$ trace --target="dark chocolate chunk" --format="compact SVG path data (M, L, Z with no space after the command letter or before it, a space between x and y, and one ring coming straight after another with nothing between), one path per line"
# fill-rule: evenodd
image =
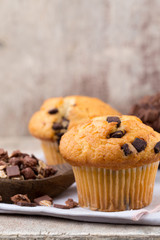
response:
M3 201L1 194L0 196L0 200L2 203L2 199Z
M53 123L52 129L55 130L59 130L63 129L63 125L60 123L55 123L57 122Z
M25 156L23 160L24 167L33 167L37 165L38 161L38 160L29 156Z
M154 148L154 151L156 154L160 152L160 141L158 142L157 142Z
M22 195L24 194L17 194L11 197L11 201L15 203L16 205L18 202L21 203L19 202L24 203L31 203L30 199L28 198L27 194Z
M122 132L124 131L117 131L115 132L114 132L110 134L110 138L121 138L125 135L126 131Z
M121 123L121 122L120 118L115 116L108 116L110 117L106 117L108 118L106 119L108 123L115 122L117 122L117 127L119 127Z
M18 202L15 204L19 206L32 207L36 207L38 205L35 203L22 202Z
M70 209L70 207L66 205L56 204L52 205L56 208L65 209Z
M16 166L14 165L16 165L20 166L23 162L23 158L19 157L13 157L9 159L9 164Z
M138 152L142 152L141 151L145 150L146 146L147 146L147 142L145 140L138 138L136 138L132 144Z
M20 171L18 166L17 165L15 166L8 166L6 169L7 176L10 178L15 177L19 177L20 175Z
M124 144L124 146L123 144L121 148L124 152L125 156L127 156L131 154L132 154L132 152L129 148L129 145L128 144Z
M64 132L59 132L55 134L57 135L60 140L61 138L64 134Z
M25 179L35 179L36 177L36 176L33 170L29 167L26 168L22 170L21 171L22 176L23 175Z
M57 108L54 108L50 110L47 112L50 114L55 114L59 111L58 110Z
M52 204L53 199L49 196L47 195L45 195L34 199L34 202L39 205L40 205L40 202L43 201L50 201Z
M74 208L78 206L78 203L76 202L72 199L69 199L65 202L66 204L69 208Z
M48 177L52 176L58 171L56 170L52 167L49 167L49 166L45 168L44 171L44 176L45 178Z
M17 151L13 151L13 152L10 157L10 158L15 157L22 157L29 156L29 154L20 152L19 150L15 150Z
M5 163L8 159L8 152L3 149L0 149L0 159L1 161L5 161Z

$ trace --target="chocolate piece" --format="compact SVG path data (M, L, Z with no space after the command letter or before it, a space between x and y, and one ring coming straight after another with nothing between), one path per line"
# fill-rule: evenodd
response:
M8 152L3 149L0 149L0 159L1 161L5 161L5 163L8 159Z
M54 114L58 113L58 109L56 108L54 108L48 111L49 114Z
M39 205L40 205L40 202L45 201L50 201L52 204L53 199L47 195L45 195L34 199L34 202Z
M66 204L69 208L74 208L78 206L78 203L76 202L72 199L69 199L65 202Z
M123 144L125 145L122 145L121 149L122 149L126 157L127 156L129 155L133 153L132 152L129 148L129 145L127 144Z
M160 141L158 142L157 142L154 148L154 151L156 154L160 152Z
M147 146L147 142L145 140L138 138L136 138L132 144L138 152L142 152L141 151L145 150L146 146Z
M63 125L60 123L55 123L57 122L53 123L52 129L55 130L59 130L63 129Z
M20 171L18 166L17 165L15 166L9 166L6 168L7 176L10 178L15 177L19 177L20 175Z
M66 205L57 204L53 204L53 205L55 208L66 209L70 209L70 207Z
M10 158L15 157L22 157L29 156L29 154L20 152L19 150L15 150L17 151L13 151L13 152L10 157Z
M24 202L16 202L18 203L14 203L19 206L32 207L36 207L38 205L34 203Z
M46 167L44 170L44 175L45 179L47 177L53 176L57 171L52 167Z
M130 112L130 114L134 115L140 118L143 122L144 123L150 126L156 131L160 132L160 93L157 94L152 96L146 96L139 100L132 108Z
M27 194L23 195L24 194L17 194L11 197L11 201L15 203L15 204L19 202L20 204L20 202L23 203L31 203L30 199L28 198Z
M124 131L117 131L115 132L114 132L110 134L110 138L121 138L125 135L126 131L122 132Z
M33 167L37 165L38 161L37 159L33 158L32 158L29 156L25 156L23 160L24 167Z
M115 122L117 122L117 127L119 127L121 123L121 122L120 118L115 116L108 116L110 117L106 117L108 118L106 119L108 123Z
M1 194L0 197L0 201L2 201L3 200Z
M35 179L36 177L36 176L33 170L29 167L26 168L22 170L21 171L22 176L23 175L25 179Z
M23 162L23 158L19 157L13 157L9 159L9 164L16 166L14 165L16 165L20 166Z

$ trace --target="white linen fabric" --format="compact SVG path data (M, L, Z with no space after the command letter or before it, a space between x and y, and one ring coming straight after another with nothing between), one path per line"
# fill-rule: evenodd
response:
M0 203L0 213L13 214L37 215L42 215L56 217L81 221L92 222L110 223L123 224L131 224L154 225L160 225L160 171L158 171L156 178L152 203L147 207L139 210L135 210L116 212L106 212L92 211L86 208L81 208L79 207L71 209L60 209L52 207L39 206L35 207L22 207L12 204L8 204ZM54 199L54 203L65 204L65 202L68 198L72 198L76 201L78 201L77 193L76 188L76 183L69 187L66 191Z

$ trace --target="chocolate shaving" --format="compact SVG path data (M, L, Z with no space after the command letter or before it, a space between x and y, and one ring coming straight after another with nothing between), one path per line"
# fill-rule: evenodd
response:
M32 207L36 207L38 205L34 203L22 202L16 202L18 203L14 203L19 206Z

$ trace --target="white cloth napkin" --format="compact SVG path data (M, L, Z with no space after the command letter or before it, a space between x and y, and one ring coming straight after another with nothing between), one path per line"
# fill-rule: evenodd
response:
M43 215L63 218L82 221L93 222L111 223L126 224L131 224L154 225L160 225L160 170L157 174L154 190L153 200L151 204L147 207L139 210L135 210L116 212L106 212L92 211L88 209L78 207L71 209L60 209L52 207L36 206L38 207L22 207L11 204L7 204L1 203L0 206L0 213L14 214L39 215ZM68 198L72 198L76 201L78 201L77 193L76 189L76 185L75 183L70 187L63 193L54 199L54 203L64 204Z

